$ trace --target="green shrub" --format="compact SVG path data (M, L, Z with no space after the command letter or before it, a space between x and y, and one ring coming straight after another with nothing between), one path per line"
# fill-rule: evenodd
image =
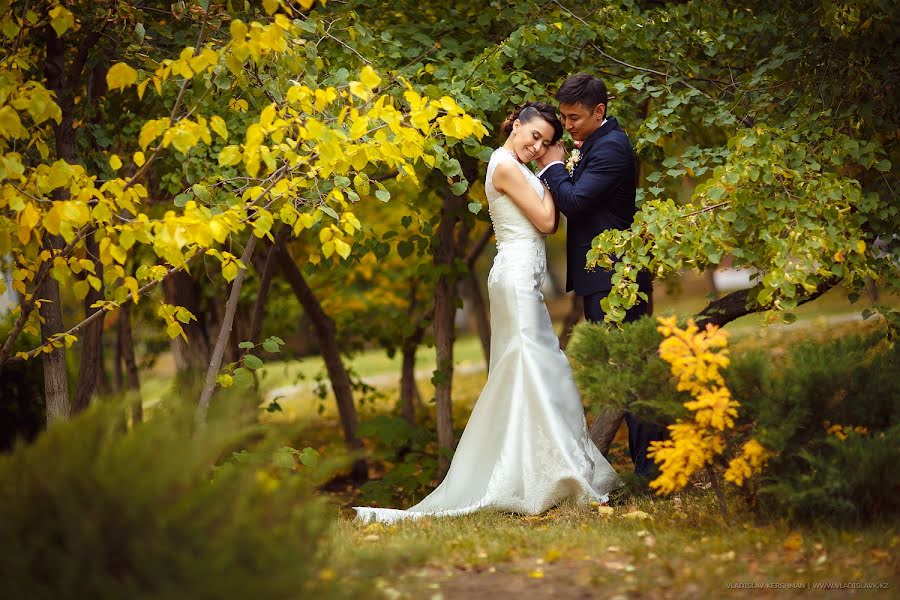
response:
M682 403L687 396L675 390L669 364L659 357L658 348L663 336L656 330L658 324L655 317L646 317L617 328L595 323L582 323L576 327L567 350L576 382L584 398L594 411L605 405L630 410L644 420L667 424L688 414Z
M361 488L362 502L366 504L374 503L378 506L407 507L420 500L432 490L437 470L437 457L433 451L434 433L426 427L410 425L403 417L377 416L360 424L359 434L370 439L374 443L376 455L389 467L380 479L368 481Z
M0 577L4 582L4 596L12 598L306 598L358 596L360 590L346 579L340 582L327 571L328 539L334 511L312 496L311 477L302 475L303 467L290 468L291 452L285 453L266 432L236 429L223 423L212 423L198 433L191 433L190 416L186 411L158 411L151 420L126 433L121 422L121 407L95 407L69 422L54 424L30 445L19 444L12 453L0 457ZM226 467L213 468L239 449L247 449L249 439L256 439L248 450L275 460L224 460Z
M861 334L849 334L827 341L787 341L786 347L732 351L730 365L724 372L726 384L740 407L735 427L726 442L733 451L749 438L755 438L773 454L761 475L750 480L741 491L762 515L785 515L800 520L826 517L838 521L865 521L900 514L900 504L895 499L900 489L900 424L900 345L890 342L884 327ZM577 326L568 351L575 377L583 396L594 406L611 405L632 411L643 419L669 424L688 414L683 404L688 395L676 391L669 365L657 356L661 339L655 318L645 318L616 329L591 323ZM835 423L851 430L843 441L827 430Z
M895 498L900 486L898 428L900 409L900 348L887 342L883 330L865 335L848 335L831 341L799 343L777 358L759 350L735 356L726 374L726 380L733 395L741 404L740 420L748 434L755 437L774 454L758 483L758 498L764 511L773 510L803 519L826 515L836 519L863 521L900 512ZM830 425L840 425L849 432L843 441L827 430ZM858 428L867 433L855 433L852 428Z

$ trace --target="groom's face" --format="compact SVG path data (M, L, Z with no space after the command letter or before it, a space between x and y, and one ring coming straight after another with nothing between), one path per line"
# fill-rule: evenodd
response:
M583 141L599 128L605 115L605 104L599 104L592 107L580 103L560 103L559 108L561 113L564 126L571 136L576 141Z

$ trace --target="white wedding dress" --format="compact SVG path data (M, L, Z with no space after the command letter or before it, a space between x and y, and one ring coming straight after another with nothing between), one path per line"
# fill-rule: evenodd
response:
M488 278L492 333L488 379L466 425L445 479L430 495L408 510L356 507L357 520L388 522L432 516L457 516L488 508L526 514L540 514L570 496L582 502L605 501L607 493L621 485L620 479L589 437L584 413L567 358L561 350L540 290L546 273L545 237L506 195L499 194L492 184L493 171L501 161L516 161L537 194L544 195L541 181L505 149L495 149L488 166L485 189L497 243L497 254Z

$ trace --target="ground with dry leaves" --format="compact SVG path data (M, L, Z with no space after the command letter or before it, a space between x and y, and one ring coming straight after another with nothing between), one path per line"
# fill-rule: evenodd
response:
M896 597L900 568L897 553L900 538L897 523L847 532L826 526L794 529L783 523L755 524L748 513L732 514L732 523L726 526L718 516L714 496L709 490L697 489L667 500L641 496L599 512L600 507L565 505L535 518L490 512L452 519L429 519L386 527L379 525L360 526L346 518L339 526L336 537L338 564L345 562L350 573L359 561L381 561L373 586L377 596L390 599L425 598L448 600L507 597L538 598L667 598L742 596L747 597ZM844 584L833 591L815 588L833 584ZM869 589L855 588L851 585L870 585Z

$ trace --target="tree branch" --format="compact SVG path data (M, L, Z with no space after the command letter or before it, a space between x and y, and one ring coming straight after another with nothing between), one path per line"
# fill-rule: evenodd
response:
M699 313L695 317L695 321L698 327L703 328L709 323L720 327L743 316L764 310L767 307L748 308L749 295L757 289L755 287L734 292L710 303ZM814 292L802 297L798 302L798 306L814 300L822 295L839 283L840 279L832 278L820 284Z

